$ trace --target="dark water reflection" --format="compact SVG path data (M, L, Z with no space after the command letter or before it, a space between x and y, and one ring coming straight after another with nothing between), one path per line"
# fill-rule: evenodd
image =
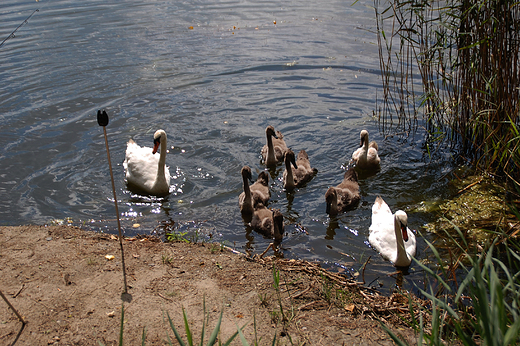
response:
M371 1L318 3L313 1L273 2L250 2L246 1L163 3L140 1L5 1L0 8L0 38L8 36L37 6L41 10L0 49L0 168L1 224L49 223L54 219L72 218L73 223L97 230L117 232L103 134L96 121L96 110L105 108L110 115L108 133L123 226L127 235L160 231L163 223L229 244L243 250L262 251L269 242L245 226L238 207L238 196L243 187L239 169L246 164L252 167L254 178L264 168L260 162L260 151L265 142L265 127L270 124L284 133L287 144L295 151L305 149L319 172L307 186L289 193L282 189L281 167L271 174L271 205L284 213L287 236L283 241L284 256L323 261L326 265L358 269L370 255L370 281L378 277L389 287L396 281L386 275L395 270L366 244L372 203L380 194L393 210L410 208L423 200L439 199L444 182L441 178L449 167L429 165L418 143L396 137L383 138L372 116L378 91L380 74ZM168 163L172 177L172 194L163 200L132 195L125 189L122 163L127 140L132 137L140 145L151 146L153 132L160 127L168 133ZM359 208L330 221L325 212L324 192L341 181L345 165L359 142L359 133L364 127L380 145L382 172L361 181L362 201ZM426 215L410 214L408 223L417 229L427 220Z

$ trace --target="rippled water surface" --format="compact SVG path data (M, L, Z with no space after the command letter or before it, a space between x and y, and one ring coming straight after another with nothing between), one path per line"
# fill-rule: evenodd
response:
M394 269L369 247L367 240L371 209L376 196L381 195L394 211L398 208L409 210L423 200L437 198L441 193L443 169L427 163L419 144L393 137L384 138L373 116L380 84L380 76L372 1L329 1L325 3L307 0L283 1L162 2L158 1L4 1L0 9L0 39L4 39L38 7L39 11L0 48L0 197L0 222L5 225L50 223L54 219L72 218L73 223L88 228L116 233L115 213L102 128L96 122L97 109L106 109L111 119L107 129L122 222L126 234L149 233L164 223L175 225L175 229L212 237L244 251L262 252L269 242L244 226L238 207L238 195L242 191L241 166L250 165L254 178L265 168L260 162L260 151L265 142L265 126L272 125L284 134L286 142L295 152L305 148L318 172L312 183L290 194L282 190L281 167L271 180L271 207L280 208L285 217L284 257L317 260L336 266L359 269L368 256L373 256L366 277L392 285L386 275ZM140 145L152 146L153 132L160 127L167 132L169 152L166 159L173 177L172 193L165 201L133 196L125 188L123 162L127 139L132 138ZM325 212L324 192L341 181L345 166L358 145L360 129L368 129L372 138L379 142L382 168L378 175L361 181L362 202L359 208L331 221ZM424 215L409 213L410 228L418 229L426 220Z

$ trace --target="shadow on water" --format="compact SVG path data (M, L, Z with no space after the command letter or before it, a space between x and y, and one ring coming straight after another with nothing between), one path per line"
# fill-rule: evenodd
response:
M338 219L337 218L337 217L330 218L330 219L326 229L326 234L325 239L330 240L334 240L334 236L336 235L336 230L338 230L340 228Z
M285 191L286 201L286 209L284 214L287 221L287 223L292 224L297 223L300 218L300 213L296 210L293 209L293 203L297 192L293 190L294 191L290 191L284 190Z

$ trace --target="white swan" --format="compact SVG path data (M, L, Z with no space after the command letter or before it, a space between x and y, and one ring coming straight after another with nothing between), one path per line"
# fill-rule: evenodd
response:
M154 145L153 149L149 147L141 147L135 143L132 139L128 141L125 160L123 164L126 171L126 182L129 190L135 193L151 195L160 197L165 196L169 193L170 181L170 177L169 168L165 166L165 162L167 149L167 137L164 130L157 130L154 135ZM160 145L160 155L155 155Z
M388 206L381 197L377 197L372 208L372 223L369 229L369 242L373 248L379 252L384 258L390 261L397 267L408 267L411 263L411 256L414 256L416 252L416 239L414 234L407 226L407 215L404 211L400 210L393 214Z
M356 167L362 170L368 170L375 171L380 168L380 159L378 155L378 147L377 142L373 141L369 143L368 131L363 129L360 133L360 148L353 152L352 156L352 160L356 163Z
M264 162L266 166L271 167L276 166L277 163L284 161L284 156L287 146L280 131L275 132L274 127L270 125L265 129L267 143L262 149L261 154Z
M286 169L283 173L284 188L288 190L293 189L296 187L301 187L311 180L317 173L317 169L311 167L308 155L305 150L301 150L298 154L297 160L295 160L295 154L291 149L287 149L285 153L285 163ZM294 170L293 171L292 166L294 166Z

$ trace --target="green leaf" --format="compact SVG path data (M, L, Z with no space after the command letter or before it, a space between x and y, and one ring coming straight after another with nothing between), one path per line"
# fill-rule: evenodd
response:
M124 304L122 304L121 314L120 329L119 342L119 346L123 346L123 339L124 321Z
M191 346L193 346L193 343L192 334L190 330L189 323L187 317L186 311L183 306L183 308L182 309L185 328L188 344Z
M238 323L237 326L237 330L240 337L240 339L242 343L243 346L250 346L244 336L241 330L238 326Z
M170 317L168 312L167 311L167 316L169 321L170 327L174 333L175 336L177 340L181 346L186 346L186 345L180 336L173 324L173 322ZM183 310L184 312L184 309Z
M145 346L146 334L146 327L143 327L142 338L141 346Z
M222 309L218 320L216 325L208 341L207 346L211 346L215 343L218 336L219 330L220 332L220 327L222 319L223 313L223 309Z

